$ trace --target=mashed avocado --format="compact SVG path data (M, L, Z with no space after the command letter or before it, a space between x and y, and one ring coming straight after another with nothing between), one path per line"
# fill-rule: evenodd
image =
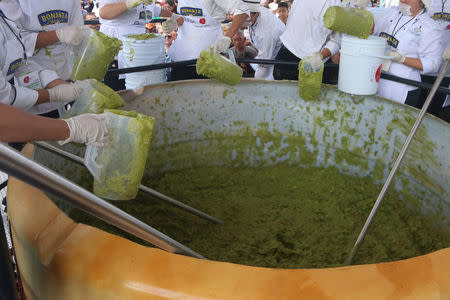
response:
M107 147L99 149L99 154L96 160L97 164L103 166L98 180L94 180L94 193L101 197L114 200L127 200L135 198L142 178L145 167L154 124L154 118L132 111L108 110L104 111L119 115L129 117L129 119L122 120L107 118L107 124L109 131L109 139ZM123 124L128 121L128 125L124 129Z
M127 35L127 37L132 39L139 40L146 40L159 37L155 34L151 33L151 34L144 33L142 34Z
M199 75L202 75L212 79L215 79L230 85L235 85L239 82L242 77L243 72L241 67L209 48L201 52L196 64L196 70Z
M116 38L112 38L96 30L91 30L90 37L85 49L75 63L72 70L71 79L75 81L77 80L90 79L96 79L100 81L102 80L109 66L122 47L122 42Z
M366 10L348 7L331 6L327 10L323 18L324 26L330 30L351 35L363 39L367 39L371 35L374 24L374 17L372 13Z
M322 80L324 68L323 63L319 71L314 72L314 71L308 69L307 64L308 64L307 59L309 58L304 58L306 59L301 60L298 67L299 71L298 82L299 91L299 95L302 99L307 100L314 100L320 95L320 91Z
M224 166L220 167L198 168L166 173L159 178L148 179L144 184L222 220L224 224L214 224L141 193L136 200L112 203L117 206L210 259L257 266L280 268L312 268L338 266L344 263L382 187L374 184L369 177L361 178L342 174L333 168L301 168L282 164L277 166L256 168L248 167L236 168ZM400 200L397 193L391 189L387 194L354 261L358 264L398 260L428 253L432 251L450 246L450 237L439 232L421 214L408 207L405 203L414 203L417 199ZM75 220L87 223L142 243L143 242L79 211L73 209L72 216Z

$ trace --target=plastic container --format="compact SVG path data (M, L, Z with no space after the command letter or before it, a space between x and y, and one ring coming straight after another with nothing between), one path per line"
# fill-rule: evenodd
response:
M115 38L110 37L96 30L89 29L85 31L87 36L81 46L77 47L75 51L75 62L73 66L71 77L72 80L95 79L101 81L103 78L109 66L117 55L122 46L122 42Z
M90 80L91 88L86 89L74 103L69 110L60 110L60 116L63 118L67 118L86 113L102 113L106 109L112 109L120 107L125 105L123 99L114 91L110 88L104 84L96 80Z
M354 36L364 39L368 38L371 34L373 29L374 23L374 17L372 13L368 10L349 7L330 6L325 13L323 18L324 26L330 30Z
M318 53L317 53L305 58L300 61L298 69L299 69L298 83L299 91L299 95L302 99L307 100L314 100L320 95L320 91L321 87L324 68L324 65L320 58Z
M94 177L94 193L99 196L111 200L130 200L136 197L145 167L154 125L154 118L133 111L109 110L105 110L107 124L109 132L109 138L107 146L100 148L90 145L86 148L85 157L85 165Z
M242 68L235 63L234 55L230 49L228 52L229 59L220 54L215 52L211 48L207 48L201 52L196 64L196 70L198 74L213 79L223 82L229 85L235 85L241 80L243 72Z
M385 59L390 59L390 56L385 56L386 38L371 36L367 39L361 39L343 34L341 45L338 84L338 89L344 92L359 95L368 95L375 94L377 90L381 73L382 65Z
M157 34L140 34L138 35L125 35L123 39L123 49L121 54L124 60L124 68L164 63L165 59L164 36ZM152 84L161 83L166 81L166 73L165 69L133 73L126 74L125 79L126 88L136 90L146 85Z

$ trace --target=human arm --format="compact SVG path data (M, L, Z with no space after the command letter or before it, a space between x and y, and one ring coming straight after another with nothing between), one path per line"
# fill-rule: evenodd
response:
M108 137L108 131L105 121L105 115L87 114L81 115L65 120L55 119L42 117L27 113L23 111L2 103L0 103L0 141L7 142L19 142L38 141L42 140L49 141L61 141L62 144L69 142L92 144L96 146L102 146L106 144Z
M42 117L30 114L11 106L1 103L0 104L0 140L4 142L23 142L40 140L49 141L66 140L70 135L69 127L65 121L61 120Z

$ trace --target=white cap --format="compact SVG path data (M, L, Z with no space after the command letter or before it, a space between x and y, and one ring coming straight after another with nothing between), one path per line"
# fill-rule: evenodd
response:
M258 0L242 0L244 4L246 4L249 9L250 12L260 12L260 1Z
M428 11L431 11L431 5L430 0L421 0L425 7Z

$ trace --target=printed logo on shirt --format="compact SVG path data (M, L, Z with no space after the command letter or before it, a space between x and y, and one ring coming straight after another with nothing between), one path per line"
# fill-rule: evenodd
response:
M37 16L39 22L41 26L45 26L54 24L59 23L68 23L69 12L62 10L50 10L52 11L47 11L42 13Z
M182 7L180 10L180 14L184 16L203 16L203 12L202 9L198 8L186 7Z
M22 61L22 58L21 58L14 60L9 66L6 76L7 74L7 76L13 74L15 71L20 65Z
M399 43L399 42L395 37L384 32L381 32L379 35L379 36L387 39L388 44L394 48L397 48Z
M152 18L152 12L148 10L144 11L140 11L139 14L139 19L142 20L146 20L144 19L151 20Z
M450 13L441 12L440 13L436 13L431 17L435 20L440 21L450 21Z

